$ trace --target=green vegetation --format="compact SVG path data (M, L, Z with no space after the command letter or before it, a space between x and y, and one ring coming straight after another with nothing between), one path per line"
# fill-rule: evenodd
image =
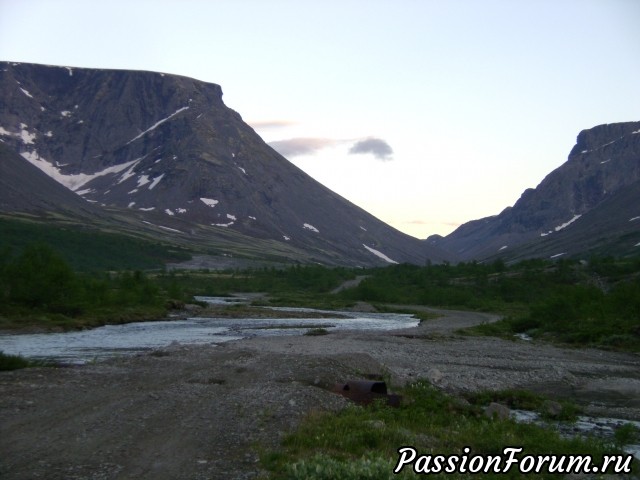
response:
M501 455L506 445L523 447L522 455L567 455L571 454L592 455L595 460L619 452L614 445L592 438L563 438L553 430L530 424L521 424L509 419L503 420L488 418L483 412L483 398L472 399L472 404L446 395L425 382L418 382L407 387L402 393L406 399L400 408L391 408L379 403L369 407L350 406L338 413L311 413L299 429L285 438L280 450L263 454L262 463L271 473L271 479L331 479L335 478L372 479L396 479L392 472L399 457L397 449L403 445L410 445L416 448L420 455L463 454L463 447L469 447L472 455ZM479 474L477 478L529 478L512 469L505 474ZM468 474L442 474L428 475L433 478L469 478ZM402 470L401 476L413 476L410 465ZM546 473L535 478L562 478L562 476Z
M486 265L474 262L455 265L435 265L423 267L400 265L369 271L370 276L357 287L342 292L338 295L345 301L364 301L378 303L412 304L503 313L505 319L499 322L476 327L474 331L481 334L513 337L517 333L525 333L535 338L572 344L633 351L640 351L640 259L609 259L592 259L584 264L577 261L563 260L556 262L529 260L508 267L499 261Z
M614 433L614 437L616 442L619 446L634 444L640 441L640 430L634 425L630 423L625 423L625 424L617 428Z
M158 282L139 271L130 272L91 274L75 272L57 253L45 244L33 244L24 248L18 256L10 256L8 249L0 254L0 328L11 328L31 326L67 329L162 317L166 312L167 292L162 290Z
M0 218L0 250L7 249L18 254L28 245L35 243L47 245L53 249L76 271L137 270L162 269L167 262L177 262L190 259L190 254L182 249L115 233L108 233L92 229L75 226L54 226L36 222L30 222L12 219Z
M500 260L486 264L476 262L422 266L400 265L369 269L329 268L315 265L240 270L184 272L148 271L166 261L182 258L186 253L131 238L92 231L48 227L0 218L0 329L36 325L52 328L74 328L163 317L167 309L191 302L194 295L227 295L233 292L263 292L269 294L263 304L339 309L361 302L371 303L381 311L401 311L395 305L419 305L496 312L505 315L500 322L480 326L466 333L510 337L523 332L534 338L571 344L640 352L640 258L591 258L588 262L531 260L508 266ZM331 295L331 290L357 275L368 276L357 286ZM415 312L421 320L429 321L433 314Z
M0 371L7 371L20 369L24 368L46 366L50 366L50 364L46 362L42 361L30 360L25 358L18 355L14 355L6 354L0 351Z
M512 409L518 409L538 412L542 418L549 420L572 421L576 420L580 410L575 404L567 401L551 401L542 395L525 390L516 390L511 389L499 391L485 391L467 395L467 399L473 404L486 405L495 402L505 405Z
M316 328L312 328L308 330L305 334L305 335L310 336L321 336L329 334L329 331L325 328L320 327Z

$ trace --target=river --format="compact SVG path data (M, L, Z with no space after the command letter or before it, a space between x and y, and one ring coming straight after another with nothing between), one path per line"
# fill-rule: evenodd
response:
M67 364L81 364L119 355L131 355L166 347L172 344L216 344L233 340L258 336L302 335L315 328L323 328L327 330L389 330L415 327L419 321L411 315L387 313L368 313L339 311L334 318L291 318L242 318L209 318L195 317L184 319L138 322L119 325L109 325L88 330L58 333L18 334L0 335L0 351L33 359L47 360ZM213 304L228 303L225 299L215 297L198 297ZM284 310L306 312L320 310L284 308Z

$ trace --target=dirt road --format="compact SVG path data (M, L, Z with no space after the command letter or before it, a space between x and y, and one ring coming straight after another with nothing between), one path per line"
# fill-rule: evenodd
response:
M453 332L461 326L494 320L490 315L465 312L448 312L445 316L408 330L380 333L345 332L319 336L253 338L214 346L188 347L177 345L144 356L116 359L76 368L34 369L0 373L0 477L7 480L110 479L251 479L259 476L258 449L273 446L311 410L340 410L347 402L325 389L335 383L367 373L389 373L396 385L422 377L451 392L518 387L528 387L574 397L586 403L590 412L640 420L640 356L591 350L566 349L520 341L458 336Z

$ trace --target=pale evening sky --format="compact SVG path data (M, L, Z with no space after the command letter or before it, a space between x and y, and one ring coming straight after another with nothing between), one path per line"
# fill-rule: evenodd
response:
M151 70L188 76L222 85L225 103L243 116L265 140L317 180L394 227L420 238L436 233L446 234L465 221L496 214L516 201L525 188L536 186L548 172L564 163L579 131L599 124L640 120L640 0L327 0L320 2L297 0L113 0L106 2L79 0L0 0L0 60L83 67Z

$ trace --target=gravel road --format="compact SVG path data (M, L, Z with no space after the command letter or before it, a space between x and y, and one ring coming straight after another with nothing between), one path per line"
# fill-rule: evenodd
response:
M7 480L190 479L253 479L260 475L258 456L260 449L272 447L311 410L340 410L348 401L328 391L333 384L371 373L388 373L396 386L424 376L445 390L454 393L484 389L523 387L577 399L591 413L640 420L640 356L587 349L565 349L537 343L455 335L457 328L495 320L495 316L480 313L440 311L444 316L408 330L372 333L354 332L332 333L326 336L260 337L213 346L192 347L176 345L145 355L115 359L80 367L0 372L0 477Z

